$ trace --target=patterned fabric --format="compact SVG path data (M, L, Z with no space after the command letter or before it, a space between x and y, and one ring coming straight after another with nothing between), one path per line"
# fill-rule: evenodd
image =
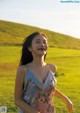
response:
M50 70L45 81L43 82L45 83L41 83L33 73L29 70L27 70L27 72L25 76L24 84L24 88L22 97L25 102L29 105L31 106L38 111L40 111L40 113L54 113L53 98L51 97L53 97L56 85L56 79L54 75L56 73L52 73ZM22 110L20 110L19 113L26 113Z

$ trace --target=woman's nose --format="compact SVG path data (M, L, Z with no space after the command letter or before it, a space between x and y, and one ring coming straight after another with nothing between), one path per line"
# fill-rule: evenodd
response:
M44 42L41 42L41 46L44 46L45 45Z

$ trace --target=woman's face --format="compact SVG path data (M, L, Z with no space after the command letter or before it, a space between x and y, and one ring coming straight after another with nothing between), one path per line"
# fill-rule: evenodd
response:
M48 46L47 41L47 40L44 36L40 35L38 35L33 39L31 47L28 49L33 53L31 54L36 54L41 56L46 54Z

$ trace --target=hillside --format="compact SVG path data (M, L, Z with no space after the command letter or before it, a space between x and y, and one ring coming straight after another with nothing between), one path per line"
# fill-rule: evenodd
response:
M20 24L12 22L4 21L0 20L0 45L21 45L25 37L32 33L33 32L37 31L41 31L45 33L48 37L49 46L55 47L66 48L80 49L80 39L75 38L70 36L65 35L55 32L54 32L47 30L39 28L26 25L22 24Z

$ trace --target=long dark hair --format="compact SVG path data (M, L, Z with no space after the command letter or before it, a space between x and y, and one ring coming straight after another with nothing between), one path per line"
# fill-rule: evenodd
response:
M20 65L24 65L29 63L33 61L33 57L32 54L28 49L31 45L33 40L37 35L41 35L45 37L46 39L47 37L44 33L40 32L35 32L33 33L27 37L25 39L23 43L22 52L20 63ZM44 58L44 60L46 56L45 54Z

